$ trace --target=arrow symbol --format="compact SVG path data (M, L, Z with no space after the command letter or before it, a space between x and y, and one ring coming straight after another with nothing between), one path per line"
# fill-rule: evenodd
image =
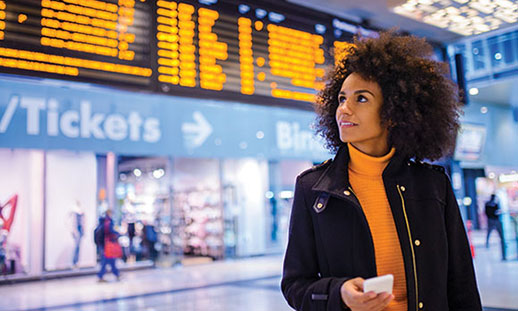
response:
M188 147L193 148L200 147L212 132L212 126L199 111L195 111L193 114L194 123L183 123L181 129L184 135L184 138Z

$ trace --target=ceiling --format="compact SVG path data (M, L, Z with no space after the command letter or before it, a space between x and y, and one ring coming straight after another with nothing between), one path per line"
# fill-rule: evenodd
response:
M419 36L428 38L429 40L446 44L465 37L458 34L405 17L392 12L391 8L403 4L407 0L285 0L288 2L294 3L328 13L352 21L359 23L363 22L374 27L385 29L389 29L396 26L402 30Z
M403 4L407 0L285 0L288 2L294 3L337 16L350 21L383 29L388 29L396 27L403 31L443 44L448 44L467 37L427 24L419 22L392 12L391 8ZM479 88L479 94L475 96L470 96L470 100L503 105L510 105L518 107L518 78L513 78L504 80L492 80L481 83L468 85L469 88L474 87Z

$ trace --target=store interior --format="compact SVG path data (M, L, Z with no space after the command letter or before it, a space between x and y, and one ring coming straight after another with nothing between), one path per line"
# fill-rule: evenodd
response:
M290 212L296 176L314 163L308 161L290 160L272 160L253 158L223 158L141 157L58 150L30 150L0 149L0 167L6 177L0 188L0 272L4 275L39 275L63 271L91 269L97 265L99 259L93 236L96 225L107 209L111 209L115 227L121 235L119 241L123 249L123 266L142 265L170 266L212 262L218 260L283 253L287 239Z

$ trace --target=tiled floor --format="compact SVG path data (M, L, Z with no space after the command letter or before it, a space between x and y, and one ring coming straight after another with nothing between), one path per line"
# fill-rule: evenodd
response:
M278 283L279 279L277 277L266 280L271 283L271 288L265 285L264 281L256 288L252 282L246 286L238 283L183 291L174 291L170 293L150 294L131 298L115 299L99 302L95 302L78 305L65 305L58 307L30 309L34 311L43 310L106 311L131 311L135 310L150 311L195 311L199 310L232 311L242 310L259 311L270 310L287 311L291 310L286 304L283 299L278 288Z
M496 234L491 237L489 250L485 246L485 232L478 232L473 235L473 240L475 247L475 266L478 284L483 304L485 306L497 308L518 310L518 262L516 248L516 243L513 241L508 241L507 245L508 253L508 261L501 261L501 251L499 241Z
M0 286L0 310L95 311L181 311L211 310L216 311L261 311L265 310L287 311L291 310L285 302L279 289L282 256L271 256L235 261L228 261L211 264L169 269L155 269L127 272L121 282L96 283L95 276L90 276ZM518 311L518 262L514 253L508 262L501 262L497 239L492 240L489 250L483 247L483 233L474 233L474 240L476 247L475 265L482 299L486 311Z
M271 256L235 261L227 261L188 267L165 269L150 269L124 273L121 283L107 278L110 282L97 284L95 276L68 278L45 281L0 286L0 310L135 310L152 311L153 306L165 304L168 310L206 310L197 305L198 301L210 302L211 309L217 308L220 304L223 311L229 298L234 296L235 308L226 310L241 310L243 305L241 299L249 289L247 282L266 280L271 279L278 284L281 271L282 256ZM269 289L259 289L264 295L264 299L253 300L258 309L265 304L275 303L286 307L280 292ZM187 299L189 297L202 297L196 300ZM181 305L181 309L175 309L175 305ZM191 304L193 307L186 307L185 304ZM255 296L253 292L246 295ZM217 296L221 299L212 298ZM284 310L275 306L279 310Z

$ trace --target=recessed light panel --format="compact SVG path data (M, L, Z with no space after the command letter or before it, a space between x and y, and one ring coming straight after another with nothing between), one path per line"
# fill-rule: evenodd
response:
M518 1L512 0L408 0L403 4L393 8L395 13L432 25L466 36L479 34L518 23Z

